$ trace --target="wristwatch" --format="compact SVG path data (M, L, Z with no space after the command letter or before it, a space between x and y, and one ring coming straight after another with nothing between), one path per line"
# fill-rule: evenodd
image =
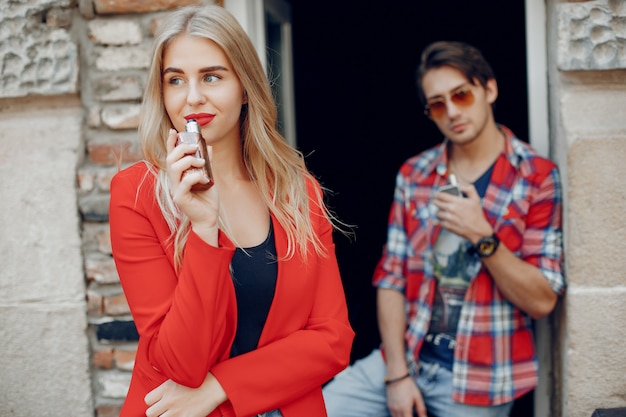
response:
M479 257L484 258L491 256L497 249L499 245L500 241L495 233L490 236L481 238L474 247L475 250Z

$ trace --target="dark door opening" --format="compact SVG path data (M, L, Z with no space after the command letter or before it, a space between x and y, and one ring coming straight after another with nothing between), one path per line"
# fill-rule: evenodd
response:
M392 198L395 176L400 165L404 160L441 141L442 137L432 122L424 116L414 87L414 74L421 50L434 40L463 40L480 48L494 69L499 87L499 96L496 106L496 121L509 126L522 140L528 140L525 22L524 0L503 3L496 0L473 2L465 0L449 0L436 2L351 0L324 3L310 0L291 0L297 140L298 148L305 154L308 167L333 194L327 199L331 208L345 223L355 225L356 240L352 241L340 234L336 234L337 254L346 292L351 322L356 332L352 360L365 356L380 343L375 315L375 292L371 285L371 277L385 241L388 212ZM531 394L516 404L513 415L533 416Z

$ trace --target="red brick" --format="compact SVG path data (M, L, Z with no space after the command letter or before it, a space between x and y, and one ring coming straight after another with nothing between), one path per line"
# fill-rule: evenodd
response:
M104 309L104 314L114 316L122 315L130 313L129 307L126 299L123 293L113 296L104 297L104 303L103 301Z
M140 120L140 104L113 104L102 109L101 115L103 124L112 130L132 130L134 131L138 128Z
M112 178L115 174L121 170L122 166L118 166L113 169L101 170L98 174L96 179L96 183L99 190L109 193L110 189L110 183Z
M94 7L97 14L119 14L152 12L172 9L187 5L202 4L203 2L199 0L116 0L93 0Z
M87 308L88 314L92 315L101 316L104 310L103 307L103 299L101 294L91 290L87 290Z
M94 349L93 354L92 364L98 368L107 369L112 369L113 365L114 352L112 348L104 348L100 349Z
M87 112L87 125L92 128L97 128L101 126L102 125L101 114L102 109L98 106L90 106Z
M138 142L127 140L122 140L120 141L90 141L87 146L88 156L93 163L103 165L111 165L135 162L142 158L142 152Z
M90 171L84 170L79 170L77 176L77 181L79 190L85 192L93 190L95 185L95 173Z
M162 23L166 16L164 15L158 15L151 20L148 26L149 30L151 36L154 37L161 23Z
M111 257L103 256L95 256L87 256L84 262L86 275L88 281L94 281L100 284L112 284L119 283L119 279L113 259Z
M96 417L118 417L121 411L121 405L101 405L96 408Z
M96 238L98 245L98 250L102 253L109 255L113 253L112 252L110 237L110 232L108 228L96 234Z
M131 371L133 367L136 355L136 350L116 350L114 353L114 357L115 363L117 368L121 370Z

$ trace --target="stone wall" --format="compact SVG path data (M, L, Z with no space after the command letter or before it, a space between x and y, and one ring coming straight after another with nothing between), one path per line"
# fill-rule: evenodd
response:
M626 350L621 348L621 341L626 340L626 278L624 255L626 251L626 197L622 180L626 177L626 24L626 0L598 0L578 2L554 3L552 35L556 41L550 43L555 58L550 70L554 115L551 119L560 165L566 169L567 192L565 196L567 225L566 256L569 285L563 312L563 337L561 341L563 372L560 382L563 394L562 415L570 417L589 417L596 408L626 407Z
M1 256L0 283L0 383L0 416L63 416L71 409L74 416L93 416L86 331L84 274L82 267L81 245L75 186L76 167L80 152L82 110L77 96L0 101L0 188L2 196L0 207L0 250Z
M71 411L74 416L92 416L93 410L89 365L89 352L86 336L85 291L79 219L75 186L76 168L82 153L81 129L83 114L78 94L78 45L70 33L74 11L71 1L0 2L0 98L0 220L2 227L0 238L1 263L0 282L0 416L62 416Z

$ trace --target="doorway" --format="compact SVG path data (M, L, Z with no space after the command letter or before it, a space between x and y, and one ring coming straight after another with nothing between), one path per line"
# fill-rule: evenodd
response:
M392 198L396 172L406 159L440 142L442 137L432 122L424 116L415 90L414 75L421 50L434 40L462 40L479 47L494 69L499 86L499 96L495 110L496 120L512 129L523 141L528 139L525 0L515 0L503 6L501 1L485 0L478 3L465 0L448 0L439 2L350 0L326 3L308 0L292 0L291 4L296 130L297 146L305 155L308 167L332 193L328 198L329 207L345 222L355 226L355 239L351 240L340 234L336 234L337 254L347 298L351 322L356 332L352 355L353 360L367 355L380 341L376 325L375 292L371 285L371 277L385 242L388 212ZM533 416L532 393L517 402L512 416Z

